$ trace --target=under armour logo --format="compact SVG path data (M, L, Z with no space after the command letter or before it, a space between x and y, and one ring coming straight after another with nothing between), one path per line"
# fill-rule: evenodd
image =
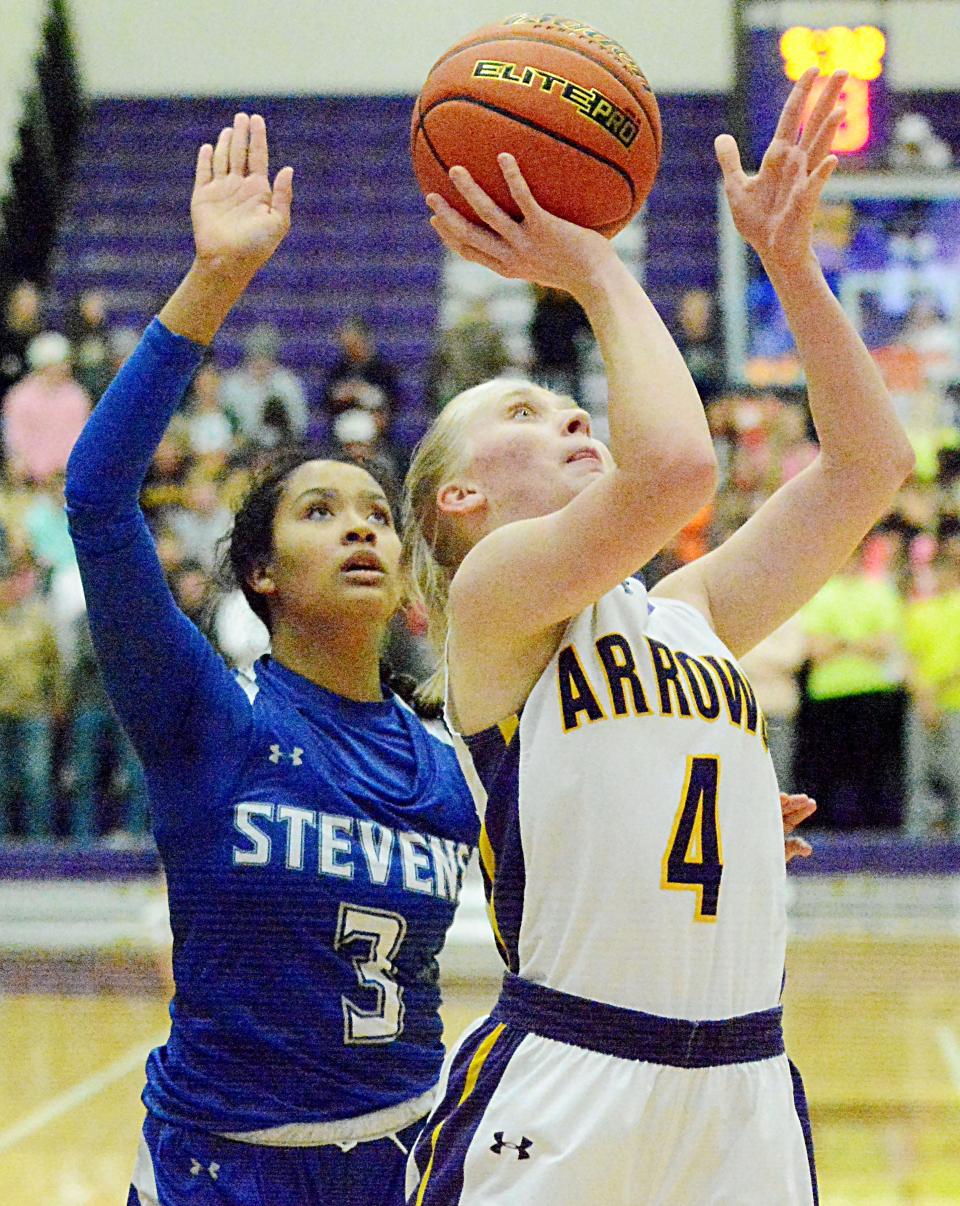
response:
M295 747L290 754L281 751L279 744L273 744L270 748L269 760L275 764L279 763L283 758L290 757L293 766L298 766L302 765L302 757L304 750L299 747Z
M206 1168L195 1158L191 1158L192 1162L190 1172L191 1176L197 1176L202 1172L206 1172L210 1177L214 1181L218 1180L218 1173L221 1166L217 1162L212 1162Z
M530 1159L529 1150L533 1145L533 1141L523 1135L519 1144L514 1143L504 1140L503 1136L503 1132L494 1132L495 1143L491 1146L490 1151L499 1155L505 1147L516 1151L518 1160Z

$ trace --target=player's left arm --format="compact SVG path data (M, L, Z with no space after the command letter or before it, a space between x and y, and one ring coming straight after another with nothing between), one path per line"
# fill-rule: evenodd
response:
M730 135L720 135L716 148L733 217L741 236L756 250L784 308L806 376L810 409L821 445L817 459L764 503L754 516L716 550L665 578L652 593L682 599L699 608L735 655L745 653L801 607L840 568L871 527L888 509L896 492L913 467L914 454L873 359L830 290L812 248L813 215L822 190L838 161L828 151L844 111L836 106L845 76L832 76L800 134L801 114L817 73L814 68L798 82L785 105L776 134L755 177L747 177L741 168L737 145Z

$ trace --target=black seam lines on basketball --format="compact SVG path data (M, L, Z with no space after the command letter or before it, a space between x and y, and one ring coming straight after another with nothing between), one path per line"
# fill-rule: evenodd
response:
M424 115L418 98L417 106L418 112L418 131L423 137L425 143L428 149L445 175L448 175L451 165L447 165L441 157L434 146L428 134L424 125Z
M448 176L450 166L445 163L434 146L424 126L423 113L420 97L418 96L416 104L418 124L417 129L422 136L427 148L441 169L445 176Z
M606 65L596 57L566 43L552 40L548 38L517 34L508 34L498 37L488 36L470 43L456 47L436 61L429 71L424 88L435 70L454 56L475 47L503 41L516 41L531 42L541 46L546 45L569 52L585 59L592 64L607 70ZM655 141L658 159L662 151L662 134L651 121L643 106L637 103ZM613 79L629 94L630 88L618 77L610 72ZM643 77L644 82L655 100L655 95L648 81ZM628 71L622 64L618 64L623 70Z
M452 95L436 101L425 110L420 106L419 128L431 152L446 173L451 165L446 165L433 146L426 132L424 124L425 117L443 104L454 102L461 102L477 106L530 128L561 143L610 168L623 178L630 191L630 206L623 216L629 213L635 201L636 193L635 185L630 175L618 165L599 153L586 148L561 134L540 125L529 119L468 95ZM622 219L615 218L603 225L609 226Z

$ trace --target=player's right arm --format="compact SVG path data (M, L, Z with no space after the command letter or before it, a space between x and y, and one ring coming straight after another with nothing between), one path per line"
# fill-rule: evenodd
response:
M830 289L813 250L814 211L824 186L838 161L828 150L844 113L838 102L845 75L836 74L828 81L805 123L801 118L816 78L815 67L797 82L784 107L777 132L754 178L743 173L736 143L729 134L718 137L716 147L734 220L743 238L754 248L775 288L794 337L807 385L809 406L820 444L819 456L804 470L776 491L741 528L715 550L661 580L654 593L685 600L701 610L735 657L748 651L806 603L845 562L872 526L884 515L914 464L913 451L874 359Z
M219 656L177 607L168 588L139 503L139 491L163 431L185 393L207 345L259 267L270 257L289 227L290 168L279 173L271 193L266 177L266 136L262 119L238 115L233 128L222 131L216 149L206 145L199 152L192 210L197 253L193 266L98 404L75 445L67 467L66 502L86 596L91 631L107 690L141 757L148 766L185 748L195 750L208 730L226 744L249 728L249 711Z
M501 170L523 219L515 222L481 190L462 167L453 169L450 177L489 229L467 222L439 197L431 196L435 227L449 248L504 275L563 290L580 302L597 339L608 375L610 440L615 466L556 513L503 525L483 538L469 553L455 576L450 598L457 627L476 641L488 631L501 642L507 632L518 641L563 622L632 574L702 507L716 486L716 463L702 404L679 350L647 296L604 237L549 214L536 203L512 156L500 155Z

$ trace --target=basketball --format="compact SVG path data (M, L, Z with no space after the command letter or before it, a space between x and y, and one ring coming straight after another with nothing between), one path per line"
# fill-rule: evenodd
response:
M641 208L654 183L661 157L661 125L656 97L642 70L623 47L587 24L553 15L519 15L474 31L447 51L432 67L415 104L412 119L411 150L414 172L423 193L437 192L464 216L479 220L448 178L449 167L460 163L498 204L515 218L521 216L507 189L496 158L499 152L513 153L537 201L551 213L611 237L625 227Z

